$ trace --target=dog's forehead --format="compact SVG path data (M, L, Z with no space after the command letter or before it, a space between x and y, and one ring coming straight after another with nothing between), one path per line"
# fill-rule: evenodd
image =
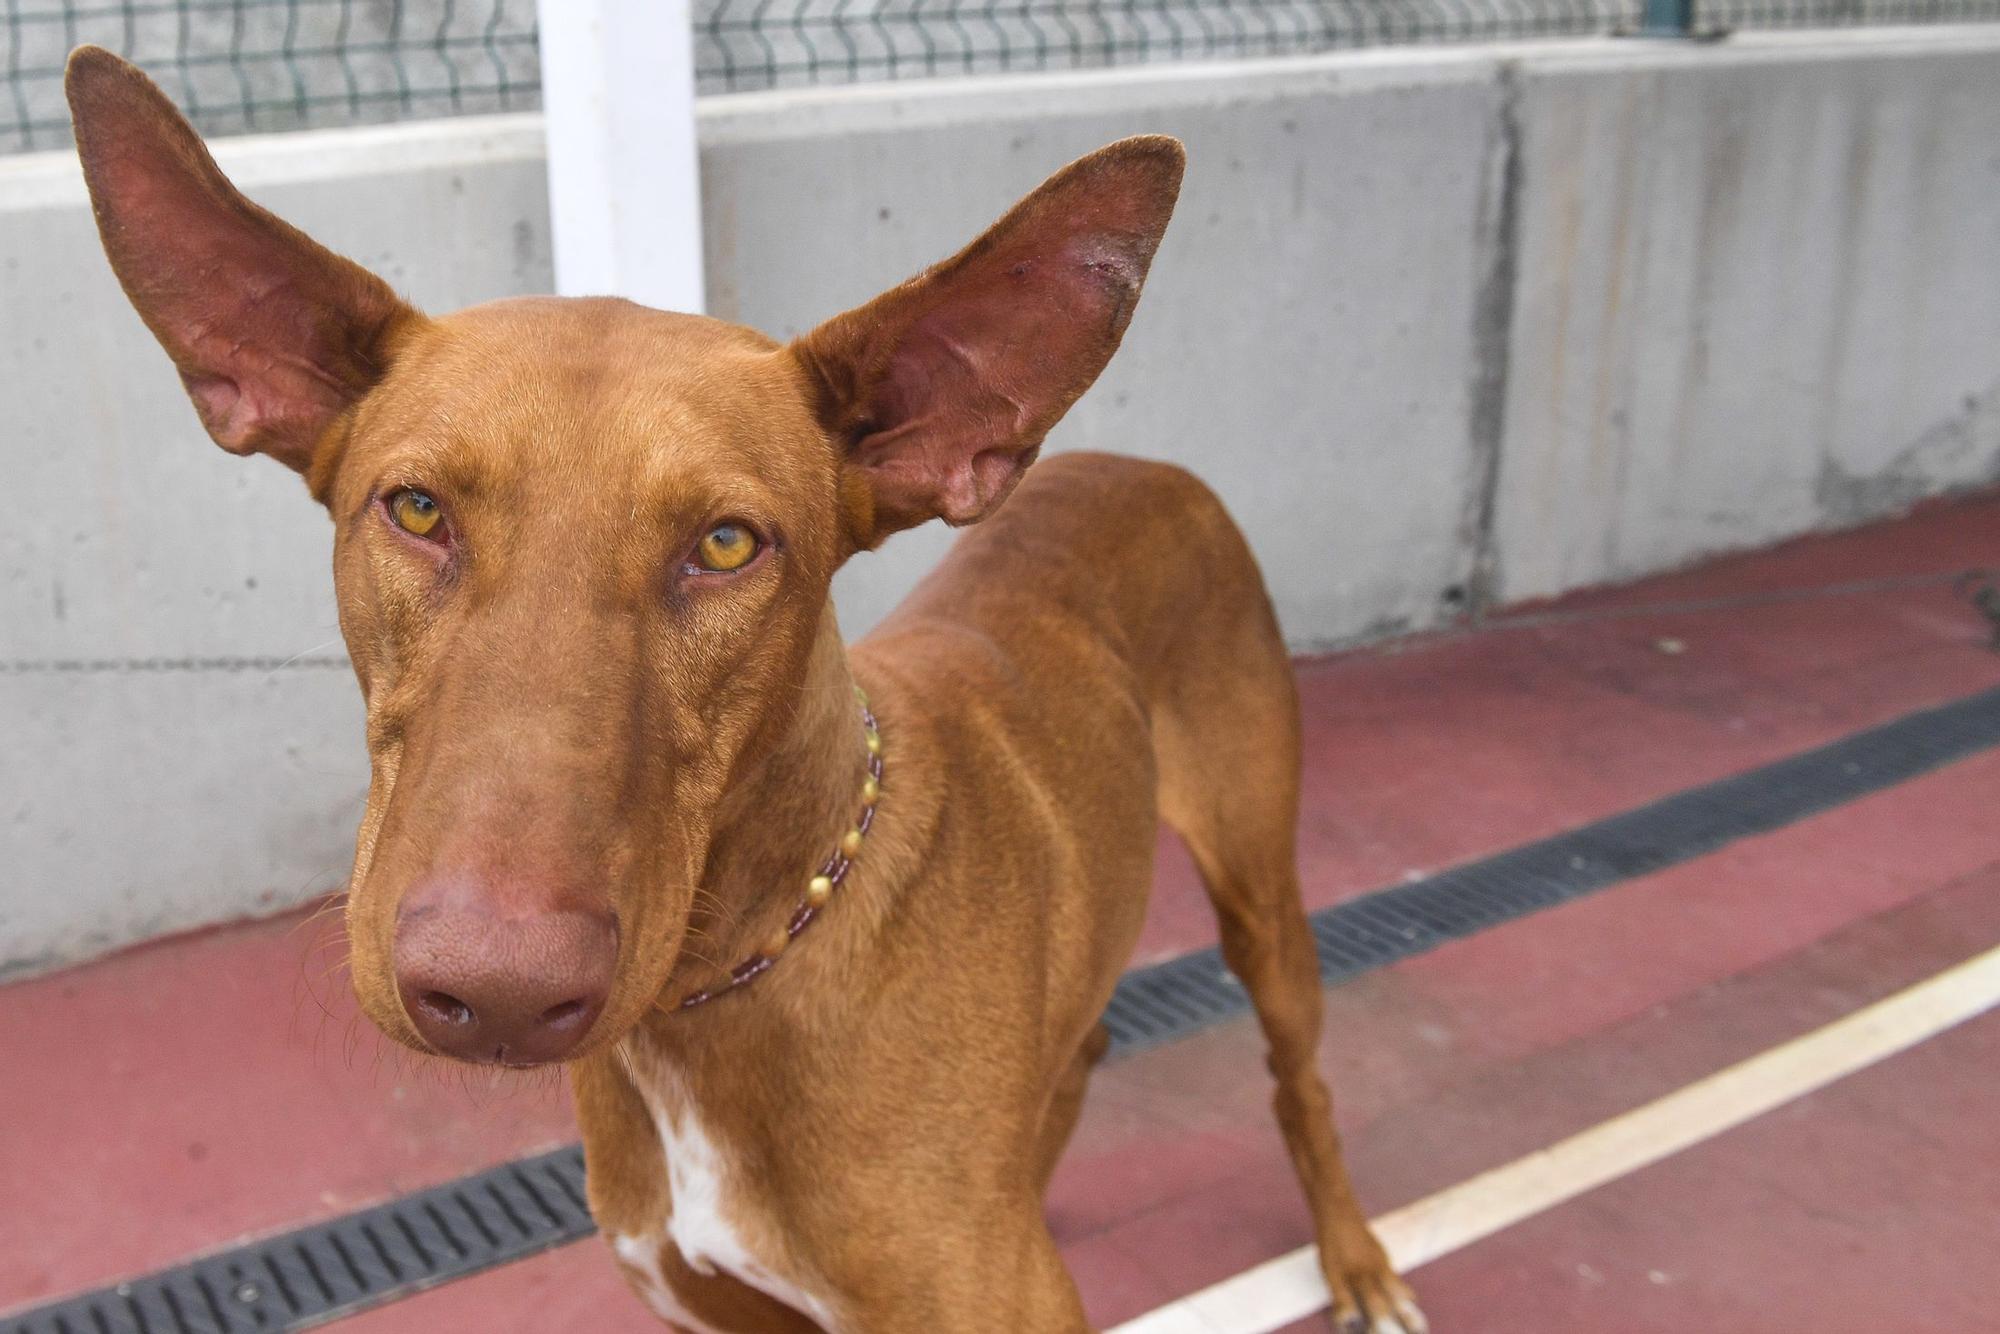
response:
M417 452L452 470L506 471L523 486L576 478L650 490L685 482L712 488L759 479L782 485L799 454L799 444L818 435L792 365L774 342L751 330L704 317L657 311L616 299L516 298L426 321L403 348L360 423L373 455Z

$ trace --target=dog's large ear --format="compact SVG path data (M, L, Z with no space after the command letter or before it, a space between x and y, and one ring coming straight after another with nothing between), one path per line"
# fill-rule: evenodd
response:
M958 255L806 334L792 349L814 382L823 423L848 447L850 538L856 548L872 547L888 534L938 516L955 525L976 521L1000 505L1033 460L1046 433L1102 371L1121 341L1176 200L1184 166L1182 145L1166 136L1119 140L1058 172Z
M222 447L237 454L263 452L304 473L329 426L379 379L397 331L419 317L378 277L327 250L240 194L221 173L199 138L162 92L134 67L102 48L85 46L72 53L65 77L78 148L105 251L128 297L175 364L206 428Z

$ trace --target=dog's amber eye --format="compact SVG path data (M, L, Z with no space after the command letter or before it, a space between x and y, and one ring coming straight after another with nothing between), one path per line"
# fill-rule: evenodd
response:
M749 528L739 523L725 522L711 529L701 540L696 549L696 563L702 570L720 573L737 571L748 564L758 551L758 540Z
M441 523L441 510L434 498L423 492L408 488L397 490L389 499L388 508L391 516L398 526L417 536L431 536Z

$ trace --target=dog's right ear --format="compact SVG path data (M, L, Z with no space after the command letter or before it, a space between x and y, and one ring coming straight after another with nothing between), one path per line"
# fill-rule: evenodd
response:
M106 254L128 297L176 366L206 429L223 448L239 455L262 451L304 474L329 427L380 379L397 337L422 318L376 276L324 248L239 193L222 174L197 135L162 92L133 66L99 47L83 46L71 54L65 81L80 157Z

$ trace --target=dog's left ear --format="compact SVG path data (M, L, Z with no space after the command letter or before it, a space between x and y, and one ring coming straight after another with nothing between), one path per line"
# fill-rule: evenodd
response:
M815 384L822 421L847 448L850 539L855 548L870 548L889 534L939 516L954 526L979 520L1001 503L1033 460L1047 432L1099 375L1119 345L1176 200L1184 167L1184 149L1170 136L1142 136L1116 142L1063 168L959 254L808 334L791 347Z

